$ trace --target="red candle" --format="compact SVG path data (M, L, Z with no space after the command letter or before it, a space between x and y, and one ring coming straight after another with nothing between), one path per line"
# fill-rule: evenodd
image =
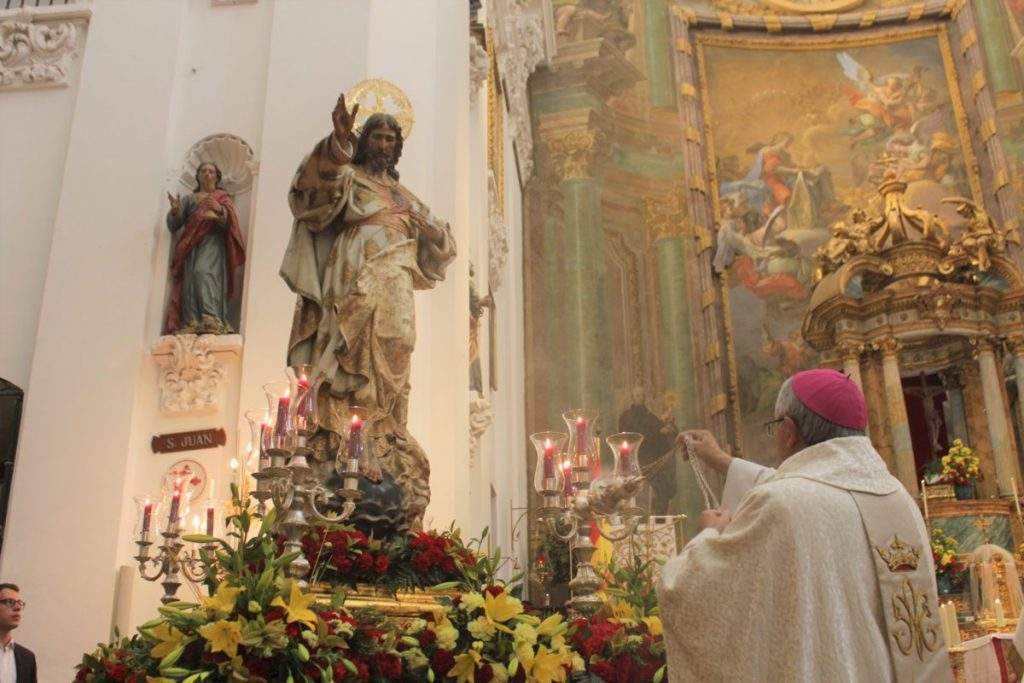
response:
M274 429L274 436L281 437L286 435L288 424L288 414L290 402L289 396L286 395L279 398L277 417Z
M362 452L362 443L361 432L363 425L361 418L357 415L353 415L351 419L348 449L348 455L349 459L358 459Z
M143 512L142 531L144 534L149 532L151 527L151 519L154 506L152 502L147 501L144 506Z
M587 452L586 445L587 422L582 416L578 416L576 423L576 428L577 432L576 439L576 454L584 454Z
M564 462L562 466L563 470L564 480L563 494L567 496L573 495L572 470L570 462Z
M314 407L312 399L314 395L309 391L310 385L309 381L304 375L299 378L298 383L300 395L301 396L297 410L297 414L301 420L306 421L312 416Z
M206 531L207 535L212 536L214 531L214 523L215 509L213 505L209 504L206 509Z
M177 486L172 496L170 509L168 519L168 527L170 531L177 525L181 491Z
M546 478L554 478L554 446L548 438L545 441L544 453L543 476Z
M628 472L631 466L630 463L631 450L628 444L624 443L620 446L619 457L619 467L622 472Z

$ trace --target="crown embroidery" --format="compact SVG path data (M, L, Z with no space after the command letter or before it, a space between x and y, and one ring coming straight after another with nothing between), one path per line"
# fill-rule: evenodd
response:
M896 534L886 548L876 546L875 549L886 564L891 572L898 572L913 571L917 569L920 556L920 548L905 543L899 540Z

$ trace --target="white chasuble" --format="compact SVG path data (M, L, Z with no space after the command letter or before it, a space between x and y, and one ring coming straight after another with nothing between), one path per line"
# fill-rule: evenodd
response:
M891 474L866 437L844 437L812 446L790 457L775 471L739 459L731 462L722 503L734 511L731 524L720 534L712 530L701 533L664 567L658 588L671 681L924 681L942 683L953 681L940 621L930 544L922 519L912 498Z

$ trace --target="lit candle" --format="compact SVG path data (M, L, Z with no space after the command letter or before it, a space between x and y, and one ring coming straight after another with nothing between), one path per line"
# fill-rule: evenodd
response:
M300 397L299 404L297 408L297 415L302 424L305 429L305 424L312 416L314 408L313 403L313 393L309 391L310 383L307 377L304 374L299 377L298 382Z
M544 450L543 475L545 479L552 478L554 477L555 466L554 461L554 445L552 444L550 439L545 439Z
M354 459L358 460L362 453L362 444L361 431L363 427L363 423L359 415L353 413L350 425L350 429L348 449L348 456L350 460Z
M631 450L628 444L624 442L621 444L619 452L619 466L620 472L625 473L629 472L631 467L630 462Z
M568 497L573 495L572 470L571 462L566 461L562 465L564 480L563 492L564 496Z
M275 437L281 437L285 436L288 430L288 415L290 400L288 395L284 395L279 398L277 416L273 432Z
M147 499L144 505L143 511L142 530L143 535L149 533L151 526L151 520L154 507L153 503Z
M1004 627L1006 624L1005 614L1001 600L997 597L994 602L994 607L996 623L997 627Z
M583 416L578 416L576 423L576 430L577 432L576 445L575 454L586 454L586 442L587 422Z
M214 525L215 509L214 504L211 502L207 504L206 511L206 535L212 536L214 532Z
M921 481L921 489L920 489L923 508L924 516L926 523L929 519L929 513L928 508L926 487L924 478Z

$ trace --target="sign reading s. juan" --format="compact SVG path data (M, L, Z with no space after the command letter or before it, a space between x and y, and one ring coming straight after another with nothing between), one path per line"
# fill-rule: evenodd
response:
M169 453L213 448L226 445L226 431L222 428L217 428L159 435L154 436L151 441L151 446L154 453Z

